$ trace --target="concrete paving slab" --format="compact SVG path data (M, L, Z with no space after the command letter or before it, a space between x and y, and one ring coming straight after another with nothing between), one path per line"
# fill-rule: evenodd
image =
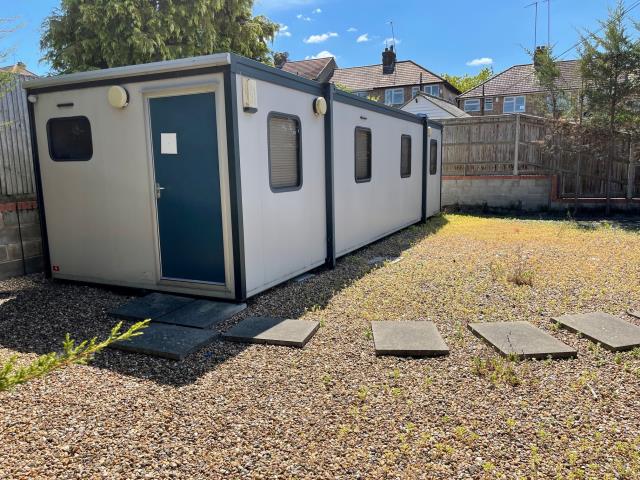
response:
M159 317L165 315L182 307L194 301L192 298L178 296L159 293L156 292L133 300L116 308L108 312L109 315L120 319L136 321L147 319L154 320Z
M505 356L514 355L520 359L531 358L537 359L556 358L568 358L577 356L577 351L526 321L518 321L514 322L503 322L473 323L468 325L469 329L477 336L483 339L500 353Z
M182 360L188 355L198 350L213 341L219 335L216 331L192 328L174 325L156 323L150 325L143 330L143 334L126 341L117 342L111 345L110 348L176 360Z
M249 343L260 343L264 344L288 346L301 348L306 344L315 333L319 326L319 322L304 320L297 320L266 317L249 317L236 325L227 332L222 335L225 340Z
M605 348L611 351L618 351L629 350L634 348L640 346L640 328L617 317L603 312L591 312L583 314L565 315L559 317L555 317L553 320L572 331L579 333L583 335L591 340L600 344Z
M449 354L449 349L433 322L423 321L373 321L371 325L376 355L411 356L440 356Z
M631 309L627 311L627 314L636 318L640 319L640 310L633 310Z
M201 300L196 300L178 309L159 317L153 319L154 322L179 325L196 328L207 329L215 328L215 326L240 312L246 308L246 304L236 304L224 302Z

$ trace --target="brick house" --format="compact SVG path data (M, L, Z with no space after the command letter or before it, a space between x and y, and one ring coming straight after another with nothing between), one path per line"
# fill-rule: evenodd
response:
M547 112L546 100L547 94L539 84L535 75L534 64L514 65L502 72L495 75L483 83L457 97L458 107L473 116L490 115L509 113L524 113L533 115L544 116ZM582 83L579 64L579 60L557 61L560 72L560 76L557 82L559 88L566 92L568 96L576 95L582 87Z
M382 64L345 68L339 68L332 57L333 62L322 69L323 75L318 74L321 65L319 61L328 59L316 59L285 63L282 69L288 72L304 76L311 79L321 81L328 69L333 68L329 81L358 95L400 108L407 102L413 98L421 91L455 105L457 97L461 92L443 78L410 60L397 61L393 45L382 52Z

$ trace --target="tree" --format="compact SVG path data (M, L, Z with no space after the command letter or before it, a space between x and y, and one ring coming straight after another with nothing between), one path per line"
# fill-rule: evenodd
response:
M484 67L478 74L472 76L467 74L460 76L446 74L442 74L443 78L463 93L481 84L489 79L493 74L493 70L489 67Z
M275 52L273 55L273 61L274 65L278 68L282 68L289 58L289 53L285 51L283 52Z
M61 6L44 21L40 47L45 51L44 60L48 61L56 72L65 73L106 68L230 51L263 62L271 63L272 59L268 44L274 37L280 26L263 16L252 16L253 0L62 0Z
M615 142L616 132L622 129L637 129L638 113L634 106L634 101L640 93L640 79L637 74L640 70L640 42L631 38L624 24L625 8L620 1L615 9L610 10L608 20L599 22L602 26L600 35L589 32L582 37L581 56L581 73L585 84L584 95L588 110L587 114L589 123L593 126L606 129L608 133L608 159L606 189L607 203L606 212L610 214L610 181L615 153Z
M552 47L537 47L534 52L528 52L532 55L535 75L538 82L545 93L544 98L538 98L540 104L538 110L544 112L548 112L554 120L558 120L569 111L570 102L567 94L560 84L561 72L554 57Z

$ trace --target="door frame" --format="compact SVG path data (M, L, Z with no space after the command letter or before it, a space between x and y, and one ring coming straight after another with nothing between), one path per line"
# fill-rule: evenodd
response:
M215 78L195 82L167 84L141 89L144 110L146 139L148 156L149 176L148 180L149 196L152 218L154 245L156 264L155 280L158 285L169 286L220 292L231 298L235 296L234 279L234 266L229 183L225 103L222 75L216 73ZM215 93L215 117L218 145L218 164L220 184L220 193L225 275L225 283L206 282L195 280L182 280L163 278L162 273L162 265L157 200L155 190L156 183L150 108L150 100L154 98L182 96L200 93Z

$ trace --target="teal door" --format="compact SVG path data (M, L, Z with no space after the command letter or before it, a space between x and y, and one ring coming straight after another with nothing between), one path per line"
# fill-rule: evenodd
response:
M156 185L157 217L159 234L162 277L168 279L214 283L225 283L224 256L217 134L215 108L215 94L211 92L167 97L153 98L149 100L150 117Z

